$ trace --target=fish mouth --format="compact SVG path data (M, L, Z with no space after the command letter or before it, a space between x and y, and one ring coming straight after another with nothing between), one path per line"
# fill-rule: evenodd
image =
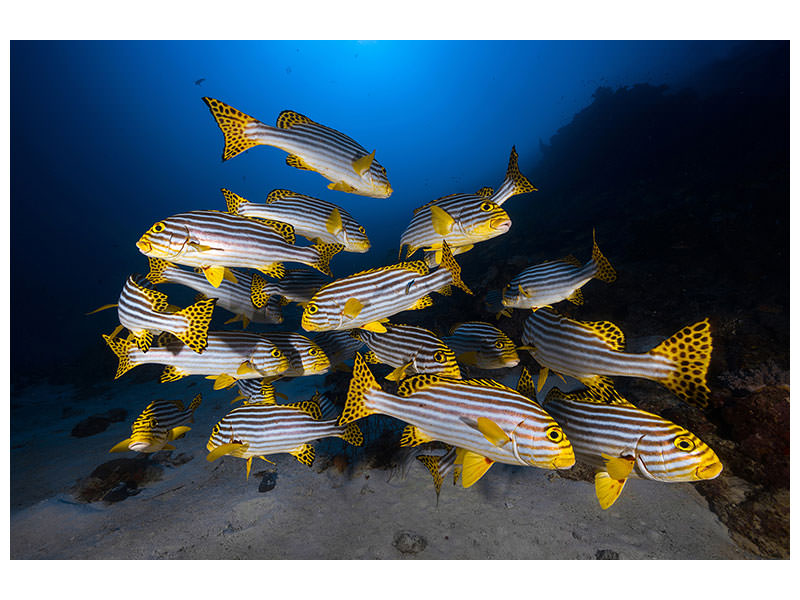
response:
M142 239L136 242L137 248L144 254L148 254L152 249L152 245L148 242Z
M506 232L510 229L511 225L511 220L505 217L498 217L490 221L490 226L493 230L502 232L502 233Z
M716 461L706 465L698 467L695 472L696 479L705 480L714 479L720 474L723 469L722 462Z
M571 448L569 453L564 452L552 460L552 468L557 469L566 469L572 467L575 463L575 458L574 453Z
M150 450L151 446L151 442L132 442L129 446L129 450L137 452L146 452Z

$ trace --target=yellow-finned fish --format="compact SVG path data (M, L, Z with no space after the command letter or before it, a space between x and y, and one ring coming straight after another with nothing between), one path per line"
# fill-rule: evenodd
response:
M318 393L311 400L282 405L261 403L244 405L236 408L229 413L213 427L207 446L209 453L205 458L210 462L227 455L246 459L246 477L250 474L252 460L257 457L266 460L265 456L278 453L289 453L302 463L311 466L315 455L314 449L309 442L327 437L340 437L352 445L359 446L363 445L363 435L355 422L345 426L338 425L335 419L322 420L323 411L320 407Z
M329 189L378 198L388 198L392 192L385 169L375 158L375 150L371 153L349 137L335 130L315 122L297 112L285 110L278 115L276 127L271 127L216 99L203 97L225 138L223 162L256 145L270 145L288 152L285 163L298 169L315 171L330 181Z
M492 380L455 380L428 374L415 375L401 381L396 395L384 392L376 381L361 355L357 354L345 406L338 423L345 424L375 413L391 416L411 424L404 431L400 446L414 446L425 442L440 441L460 448L458 461L462 466L462 485L469 488L496 462L552 469L566 469L574 464L575 459L571 444L559 426L540 406L514 390Z
M714 451L696 436L684 428L659 416L639 409L618 395L612 404L587 390L566 394L553 387L547 395L542 407L557 420L572 443L577 458L596 468L595 485L597 498L602 508L607 509L616 501L629 477L636 477L663 482L684 482L708 480L718 476L723 467ZM524 367L517 389L535 400L534 383Z
M433 304L429 293L435 291L448 295L451 291L451 283L468 293L472 293L462 281L460 275L460 268L445 243L443 250L442 266L432 272L423 261L407 262L357 273L323 286L305 306L301 322L302 327L307 331L339 330L360 328L381 332L387 331L382 323L390 316L406 310L423 309Z
M500 188L496 191L486 186L474 194L452 194L432 201L416 209L410 223L402 235L400 242L400 254L403 246L407 246L406 259L421 248L434 253L429 258L431 265L440 263L442 240L446 241L454 256L469 250L476 244L506 233L511 228L511 218L500 206L513 195L538 190L519 172L516 150L512 147L506 178Z
M179 401L156 400L150 403L132 424L132 433L130 437L115 445L109 452L123 452L128 450L147 453L153 453L162 450L172 450L176 448L168 443L181 437L190 430L189 424L193 422L193 414L202 401L201 394L197 394L187 408Z
M624 335L619 327L608 321L587 322L570 319L549 308L541 308L532 313L524 323L521 339L532 356L543 368L539 376L539 389L541 389L549 369L559 374L572 376L588 387L594 388L602 395L604 376L639 377L659 382L684 401L702 407L707 406L710 391L705 380L712 350L712 338L708 319L685 327L648 352L637 354L624 352Z
M296 233L315 243L341 244L347 252L363 253L368 251L371 245L365 230L345 209L326 201L283 189L275 189L270 192L264 204L250 202L229 190L222 188L229 213L243 216L284 222L292 225Z
M451 329L449 336L443 338L444 343L448 345L455 353L458 361L468 366L484 369L496 369L516 366L520 362L515 343L504 332L486 322L472 321L454 325Z
M236 331L208 332L208 343L203 353L197 354L174 337L162 334L157 345L151 346L146 354L138 349L131 338L123 339L103 334L104 340L119 359L115 380L135 366L150 363L167 365L159 378L161 382L173 381L189 375L203 375L214 381L214 390L228 387L240 379L278 376L290 367L289 360L274 343L257 334Z
M232 404L240 400L244 400L243 404L276 404L276 397L279 396L286 399L285 395L276 391L269 377L262 379L242 379L237 381L238 395L230 402Z
M317 244L307 247L294 246L295 234L290 224L271 222L209 210L181 213L157 222L144 233L136 244L140 251L148 257L160 258L170 262L201 268L209 281L214 287L218 287L224 276L234 282L235 278L230 271L230 267L253 268L271 276L280 277L286 272L282 262L299 262L319 270L330 276L329 259L341 250L343 246L336 244Z
M595 240L593 231L593 243L592 258L583 265L573 256L569 256L562 260L550 261L526 268L512 279L504 289L502 302L505 307L524 309L529 308L534 309L555 304L565 299L577 305L583 304L583 296L580 288L594 278L610 283L616 280L616 272L601 252Z

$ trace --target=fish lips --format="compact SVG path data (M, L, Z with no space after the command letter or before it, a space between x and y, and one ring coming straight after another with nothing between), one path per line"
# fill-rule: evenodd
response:
M490 227L494 230L503 233L507 232L510 228L512 224L510 218L506 217L498 217L490 220Z

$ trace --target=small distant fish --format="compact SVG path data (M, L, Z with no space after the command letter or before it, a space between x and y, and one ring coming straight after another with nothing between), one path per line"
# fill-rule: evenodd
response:
M354 359L355 353L361 349L364 345L362 341L353 337L350 332L344 331L323 331L317 333L312 336L313 341L319 345L326 354L332 366L342 370L350 370L350 368L345 366L345 363Z
M223 456L228 455L246 459L246 477L250 474L252 459L258 457L266 461L266 456L278 453L289 453L306 466L311 466L316 453L309 442L326 437L340 437L352 445L359 446L363 445L363 435L355 422L345 426L337 425L336 419L322 420L322 412L316 395L312 400L283 405L247 404L234 409L214 426L207 445L209 452L206 458L210 463Z
M339 419L341 425L376 413L394 417L410 424L403 432L401 446L415 446L426 442L439 441L457 447L463 487L470 487L496 462L517 465L526 465L549 469L564 469L574 465L575 459L571 444L557 423L538 405L514 390L492 380L456 380L425 374L411 376L400 383L396 395L384 392L370 371L361 355L357 353L353 373L344 409Z
M403 246L407 246L406 258L410 257L420 248L434 253L430 259L433 264L438 264L440 260L441 245L443 239L448 243L454 256L469 250L476 244L506 233L511 228L511 218L500 206L513 195L530 192L538 190L519 172L517 151L512 147L507 173L504 182L497 191L487 187L482 188L474 194L452 194L432 201L416 209L410 223L402 235L400 242L400 253Z
M303 306L325 285L331 282L330 278L317 272L297 269L287 269L283 277L277 280L266 279L257 273L253 274L250 292L250 300L255 307L262 307L278 298L283 305L291 302L295 302Z
M472 293L460 278L460 267L450 253L446 242L443 249L442 266L431 273L423 261L406 262L364 271L334 281L321 288L305 306L301 322L302 327L307 331L339 330L361 328L379 332L387 331L381 323L387 321L388 317L403 311L422 309L433 304L429 293L435 291L449 295L453 284L470 294Z
M201 84L207 79L205 78L200 78L194 82L196 86L201 86Z
M657 415L642 411L620 396L612 404L586 390L567 394L553 387L549 392L542 406L561 426L572 443L576 456L596 469L595 484L597 498L602 508L607 509L616 501L629 477L636 477L663 482L679 482L709 480L718 476L723 467L713 450L688 430ZM518 389L534 400L536 396L533 381L524 367Z
M442 339L455 353L458 361L466 365L482 369L496 369L516 366L519 362L519 357L514 343L505 333L486 322L474 321L454 325L450 331L450 335Z
M294 246L294 232L290 224L274 222L267 223L263 221L215 211L191 211L178 214L157 222L142 236L136 244L140 251L147 256L202 269L211 285L218 287L224 276L232 281L236 279L230 272L230 267L254 268L268 275L280 277L285 273L282 262L299 262L311 266L330 276L329 259L341 250L343 246L323 244L306 247Z
M341 244L347 252L365 253L370 249L370 242L363 227L344 209L332 203L284 189L276 189L271 191L264 204L250 202L227 189L223 189L229 213L243 216L280 221L291 224L296 233L315 243Z
M375 159L375 150L371 153L346 135L313 121L305 116L293 111L284 111L279 114L276 127L269 126L216 99L202 97L225 137L223 162L256 145L271 145L289 153L285 161L288 165L303 170L315 171L330 181L329 189L378 198L388 198L392 192L385 170Z
M109 452L123 452L128 450L147 453L153 453L162 450L172 450L176 448L168 443L181 437L190 430L189 424L193 422L193 414L202 401L201 394L197 394L186 409L180 400L173 401L157 400L151 402L137 418L132 425L132 435L114 446Z
M115 380L135 366L151 363L167 365L159 378L161 382L173 381L189 375L203 375L214 381L214 390L228 387L239 379L268 377L279 375L290 368L289 360L274 343L256 334L243 332L218 331L208 333L208 343L203 353L197 354L174 337L162 335L163 345L151 346L146 354L138 349L132 339L123 339L103 334L104 340L119 359Z
M539 389L541 389L549 369L559 374L572 376L604 396L604 376L639 377L659 382L684 401L702 407L707 406L710 391L705 380L712 350L712 339L708 318L684 328L645 354L624 353L624 333L614 324L607 321L584 322L570 319L549 308L541 308L532 313L524 323L521 339L532 356L543 368L539 376Z
M216 299L216 305L234 313L234 317L224 323L242 321L244 329L251 322L259 323L278 324L283 321L280 297L273 297L258 307L254 307L251 298L251 290L253 283L253 277L258 276L239 269L229 269L232 279L223 279L218 287L214 287L202 272L184 270L162 259L149 257L150 270L146 277L152 284L171 283L183 285L195 290L205 297Z
M501 316L511 316L512 310L502 304L502 292L499 290L489 290L486 294L484 304L485 308L490 312L494 314L496 319L499 320Z
M565 299L577 305L583 304L581 287L594 278L610 283L616 280L616 273L597 245L593 233L593 241L592 258L582 266L578 260L571 256L561 260L547 262L527 268L512 279L503 291L502 304L507 307L524 309L529 308L534 309L555 304Z
M269 332L260 335L266 339L274 343L289 360L290 368L274 377L296 377L326 373L330 367L330 361L321 347L305 336L298 333L288 332Z
M461 379L461 374L453 350L429 330L420 327L386 323L386 333L380 333L363 330L353 330L353 335L365 343L370 350L364 357L367 362L383 363L396 368L385 378L396 382L409 375L419 373L430 373L449 378Z

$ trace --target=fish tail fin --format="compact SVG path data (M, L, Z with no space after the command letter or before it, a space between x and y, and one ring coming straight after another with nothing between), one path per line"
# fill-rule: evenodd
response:
M593 231L593 240L592 259L597 266L597 272L594 277L605 282L610 283L616 281L616 272L607 259L601 252L596 242L594 229Z
M450 272L452 276L452 284L460 288L468 294L472 295L473 293L461 279L461 271L460 267L454 258L448 244L443 239L442 244L442 266Z
M208 97L201 98L207 105L218 126L224 134L224 148L221 160L225 161L254 146L259 145L260 141L252 139L247 132L247 126L253 124L261 124L258 120L218 100Z
M150 270L149 273L145 276L147 280L154 284L167 283L168 281L164 274L166 269L172 265L167 261L163 259L151 257L148 257Z
M504 184L511 186L513 195L531 192L539 190L519 171L518 164L518 155L513 145L511 152Z
M311 247L317 250L318 258L310 265L328 276L332 277L332 273L329 266L330 259L339 252L344 249L344 245L340 244L315 244Z
M134 340L130 338L124 339L103 335L103 338L109 347L119 359L119 364L114 379L118 379L122 375L138 364L134 362L130 359L129 351L134 344Z
M680 398L690 404L705 408L708 404L710 391L706 382L706 378L713 346L709 320L707 319L685 327L651 350L648 354L666 357L673 363L674 369L672 374L658 380Z
M353 446L362 446L364 442L364 437L357 423L351 422L344 426L344 430L340 437Z
M247 204L249 202L242 197L225 188L221 188L221 192L222 192L226 202L226 208L228 213L238 215L243 204Z
M174 333L177 337L195 352L200 353L206 348L208 330L217 298L207 298L189 306L175 314L186 318L187 324L185 331Z
M194 412L200 405L202 400L202 396L199 392L193 399L190 404L188 408L189 411Z
M267 289L267 280L258 273L254 273L251 280L250 294L251 300L255 308L259 309L263 308L267 303L271 295Z
M354 363L353 374L349 386L343 411L338 420L338 425L344 425L374 413L367 405L367 397L371 391L381 391L381 388L360 353L356 353Z

